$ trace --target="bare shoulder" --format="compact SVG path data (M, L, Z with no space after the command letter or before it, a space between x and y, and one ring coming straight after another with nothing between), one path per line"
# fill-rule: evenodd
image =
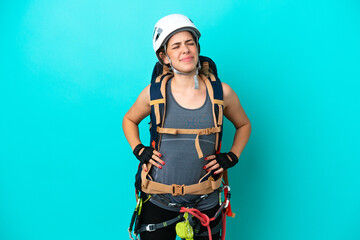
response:
M223 83L222 81L222 85L223 91L224 96L227 96L233 92L232 88L227 83Z
M224 109L224 114L234 125L237 128L249 122L249 120L244 110L236 93L228 84L224 83L222 83L223 89Z
M135 102L131 107L127 113L125 115L126 118L137 124L139 124L142 119L143 119L151 113L150 100L150 85L147 85L141 92Z
M150 88L151 84L150 84L146 86L139 95L138 100L141 101L142 104L145 104L150 106Z
M230 85L226 83L222 83L223 92L223 96L224 102L225 107L230 105L237 101L238 101L238 99L237 95L234 90L230 87Z

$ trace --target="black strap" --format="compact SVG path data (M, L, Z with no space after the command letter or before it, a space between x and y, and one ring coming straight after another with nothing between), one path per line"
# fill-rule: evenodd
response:
M138 210L137 212L137 209L136 209L133 214L130 222L129 231L132 232L135 221L137 214Z
M151 200L152 200L164 206L169 207L180 210L181 207L194 208L203 200L207 198L208 196L207 194L200 196L194 203L182 204L170 202L170 201L161 195L153 194L155 195L151 195Z
M219 232L222 228L222 218L217 225L211 229L211 235L213 235ZM196 231L194 231L194 235L197 236L201 237L202 236L207 236L209 235L207 230L201 233L197 233Z
M155 224L142 224L139 229L139 230L136 231L136 234L138 234L142 232L146 231L150 232L155 231L158 229L160 229L169 226L182 220L184 213L180 214L176 217L167 221L161 223Z
M176 217L172 219L161 223L155 224L143 224L141 225L139 230L137 231L136 232L137 235L141 233L142 232L148 231L149 232L155 231L162 228L169 226L182 220L184 214L181 214ZM220 220L218 224L210 230L212 235L218 233L222 228L222 220ZM208 236L208 231L205 231L201 233L197 233L198 231L194 230L195 236Z

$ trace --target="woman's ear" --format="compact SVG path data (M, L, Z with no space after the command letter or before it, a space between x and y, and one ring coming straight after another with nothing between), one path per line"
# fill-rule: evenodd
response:
M165 53L164 52L160 52L159 55L162 60L165 64L169 64L169 61Z

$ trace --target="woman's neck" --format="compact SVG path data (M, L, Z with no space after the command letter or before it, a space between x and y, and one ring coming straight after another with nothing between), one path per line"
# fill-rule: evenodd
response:
M196 73L188 75L177 74L175 73L173 78L172 81L173 86L180 89L193 89L195 86L194 78Z
M201 93L205 88L205 84L201 78L202 77L198 76L198 87L196 90L194 80L194 75L191 76L193 77L185 76L181 76L180 78L176 78L176 76L173 77L171 81L171 85L172 91L185 93L185 92L189 94Z

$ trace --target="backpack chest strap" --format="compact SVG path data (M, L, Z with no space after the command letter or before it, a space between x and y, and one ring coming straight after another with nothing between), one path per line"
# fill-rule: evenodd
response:
M221 127L215 127L203 129L184 129L170 128L166 128L158 127L157 129L158 133L163 134L170 134L174 135L181 134L196 134L195 143L195 145L199 158L202 158L203 156L202 149L201 151L199 140L199 136L202 135L208 135L218 133L221 131Z

